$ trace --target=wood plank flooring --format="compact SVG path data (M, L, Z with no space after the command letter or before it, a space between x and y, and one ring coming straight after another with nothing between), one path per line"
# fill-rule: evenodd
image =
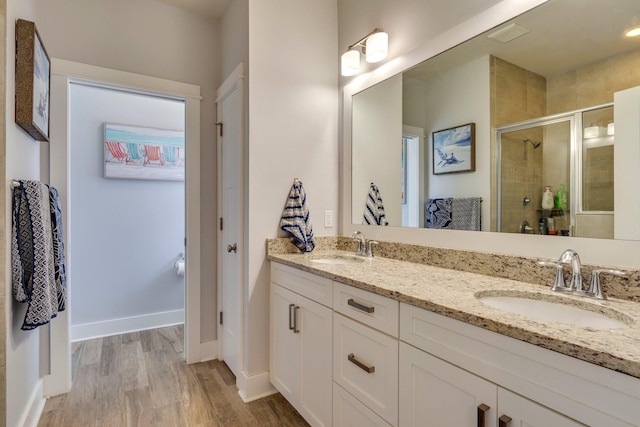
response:
M38 427L112 427L154 426L165 427L262 426L309 426L279 393L247 404L242 402L235 386L235 377L225 364L216 360L189 365L183 360L183 326L176 326L84 341L75 343L72 348L73 387L68 394L48 399Z

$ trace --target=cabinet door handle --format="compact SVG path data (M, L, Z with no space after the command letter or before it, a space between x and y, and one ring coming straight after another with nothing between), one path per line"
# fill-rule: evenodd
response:
M506 415L501 415L503 416L499 417L499 427L508 427L509 424L512 420L513 419Z
M352 353L348 355L348 360L363 370L368 373L374 373L375 371L375 366L368 366L361 362L356 359L355 355Z
M372 313L375 311L375 307L371 306L367 306L359 303L355 301L352 298L347 301L348 305L367 313Z
M289 330L294 330L295 326L295 321L294 314L292 308L296 307L295 306L295 304L290 304L289 307Z
M477 427L485 427L485 422L486 414L490 408L488 405L484 404L480 404L477 408Z
M298 328L298 312L300 308L299 306L295 306L294 309L294 323L293 332L295 333L299 333L300 331Z

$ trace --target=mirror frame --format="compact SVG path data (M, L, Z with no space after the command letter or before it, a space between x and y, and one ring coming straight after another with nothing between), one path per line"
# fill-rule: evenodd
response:
M343 86L341 176L341 235L349 236L356 230L362 231L367 238L409 244L540 258L555 259L566 249L570 247L579 252L582 260L588 264L640 269L640 241L611 240L568 237L560 237L556 239L538 235L523 235L506 233L388 227L352 224L351 187L352 142L351 135L352 96L361 91L414 66L538 6L542 5L549 0L505 0L454 27L430 41L425 45L405 54L392 59L371 72L357 76Z

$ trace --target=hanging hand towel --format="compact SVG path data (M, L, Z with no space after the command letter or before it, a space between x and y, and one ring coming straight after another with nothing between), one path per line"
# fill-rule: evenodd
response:
M64 249L62 215L58 192L56 188L50 186L49 189L52 236L54 263L55 281L58 307L58 311L64 311L66 304L66 270Z
M315 244L312 225L309 219L309 211L307 206L306 195L301 182L296 179L290 191L289 196L281 217L280 228L289 234L294 245L303 252L310 252L315 248Z
M388 226L389 224L387 219L386 219L384 207L380 192L377 186L373 183L371 183L367 199L363 216L363 224Z
M19 186L14 188L12 205L13 217L13 224L11 236L11 253L13 292L15 299L20 302L28 303L27 309L22 327L23 330L31 330L47 323L56 316L59 308L58 293L56 289L56 281L49 187L37 181L19 181Z
M425 209L425 227L435 229L450 229L452 226L452 198L434 198L426 200Z
M456 230L460 230L481 231L481 203L482 199L479 197L473 197L471 198L454 198L451 204L452 228Z

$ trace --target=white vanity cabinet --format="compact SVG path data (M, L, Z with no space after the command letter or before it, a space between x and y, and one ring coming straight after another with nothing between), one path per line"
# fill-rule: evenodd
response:
M495 384L404 343L400 343L400 398L400 411L399 426L421 426L425 425L470 427L485 426L513 427L518 426L543 427L575 427L583 425L547 408L500 387Z
M398 329L399 303L394 300L336 282L334 284L333 379L336 385L334 389L356 398L348 399L340 392L334 399L334 426L351 426L355 420L367 420L372 425L397 425L398 413Z
M532 427L607 426L640 426L640 384L637 379L563 355L407 304L400 304L400 426L440 425L447 426L488 426L511 427L527 425ZM484 423L478 417L481 408L487 407Z
M271 273L270 306L270 381L312 426L330 426L332 422L332 312L330 306L332 295L332 281L323 278L273 263Z

